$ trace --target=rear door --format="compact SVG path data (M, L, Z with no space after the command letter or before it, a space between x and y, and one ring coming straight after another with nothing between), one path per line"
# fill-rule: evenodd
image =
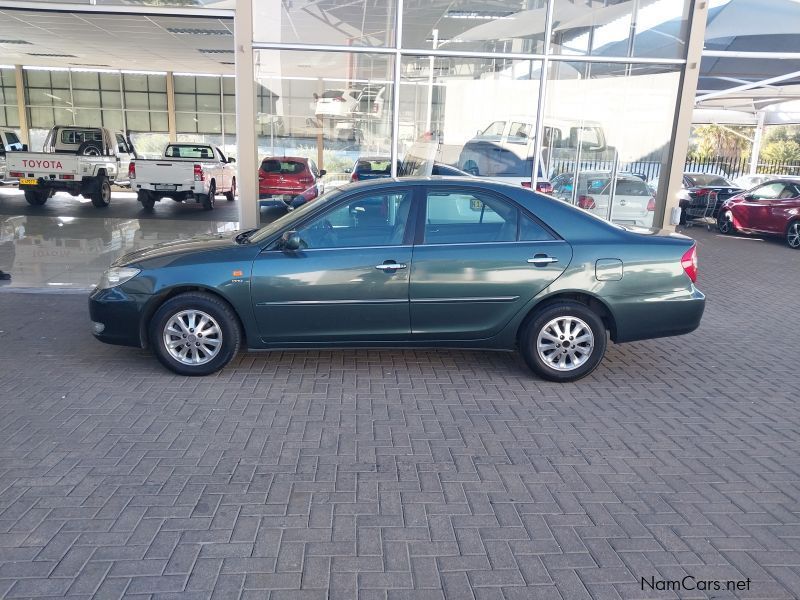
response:
M570 245L559 238L545 226L508 199L492 192L470 188L431 186L425 189L411 272L410 298L412 339L471 340L487 338L498 333L527 302L558 277L570 263L572 252Z

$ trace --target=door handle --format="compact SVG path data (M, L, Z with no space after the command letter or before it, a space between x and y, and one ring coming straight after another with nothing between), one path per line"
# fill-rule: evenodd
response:
M406 269L407 265L403 263L390 262L392 263L387 262L387 263L376 265L375 268L382 271L392 271L402 269Z
M527 259L527 262L539 266L547 264L554 263L558 262L558 258L548 256L544 255L537 255L532 258Z

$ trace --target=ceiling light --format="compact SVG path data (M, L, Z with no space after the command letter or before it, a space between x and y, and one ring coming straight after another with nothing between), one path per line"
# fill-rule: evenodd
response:
M198 52L206 54L233 54L235 50L231 49L199 49Z
M459 10L449 10L443 15L447 18L460 19L485 20L491 20L508 18L514 14L513 11L481 11Z
M193 28L169 27L165 29L169 32L176 34L199 35L222 36L229 36L233 33L226 29L207 29Z
M69 54L51 53L25 53L30 56L47 57L52 57L73 58L77 58L77 56Z

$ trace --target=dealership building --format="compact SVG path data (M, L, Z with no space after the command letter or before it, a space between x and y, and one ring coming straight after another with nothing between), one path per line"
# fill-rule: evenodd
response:
M671 224L700 74L706 19L712 6L705 0L520 0L516 1L306 0L283 2L276 0L91 0L67 3L10 0L0 8L0 127L12 130L33 151L40 151L51 126L107 127L127 133L141 158L158 157L168 142L207 142L236 158L238 196L234 204L218 202L215 211L202 216L224 228L255 226L266 219L259 201L259 166L265 157L301 156L317 164L320 190L349 182L360 158L381 158L387 175L429 174L434 164L450 165L474 175L532 186L563 174L617 174L632 173L648 182L650 223ZM142 215L134 193L114 189L114 212L96 214L86 208L78 216L110 222L94 229L121 227L114 219L136 219ZM201 222L197 208L160 202L149 219ZM1 189L5 217L31 214L23 199L7 186ZM606 218L624 197L609 185Z

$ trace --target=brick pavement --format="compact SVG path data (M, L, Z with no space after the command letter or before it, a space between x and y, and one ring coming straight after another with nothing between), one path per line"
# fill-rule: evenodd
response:
M800 595L800 421L797 379L799 356L797 302L800 256L777 242L721 237L693 228L700 245L701 285L710 300L701 329L689 336L610 347L605 364L584 381L562 386L534 379L513 354L458 351L329 351L239 355L233 366L210 378L191 379L170 375L146 352L100 345L89 336L84 296L0 293L0 598L263 599L447 599L794 598ZM751 580L749 592L642 592L640 578L679 579L688 574L700 579Z

